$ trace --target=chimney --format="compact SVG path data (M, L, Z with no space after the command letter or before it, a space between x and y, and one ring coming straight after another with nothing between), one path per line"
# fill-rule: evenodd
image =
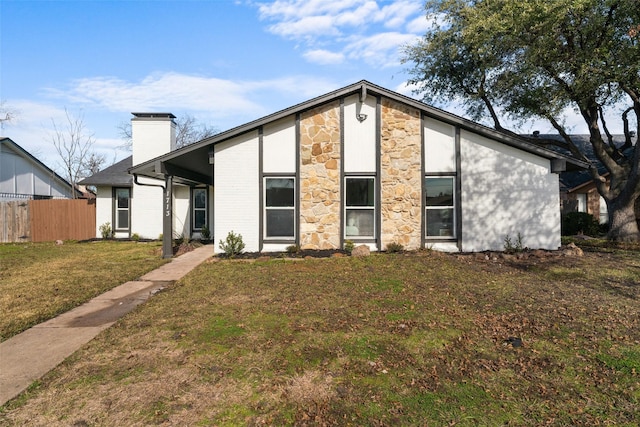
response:
M174 120L176 117L170 113L132 113L134 116L131 121L132 144L133 154L133 166L137 165L172 151L176 148L176 124Z

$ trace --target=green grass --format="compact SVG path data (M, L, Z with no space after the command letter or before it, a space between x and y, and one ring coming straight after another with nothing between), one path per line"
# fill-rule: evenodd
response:
M151 424L220 426L257 425L447 426L510 425L634 425L640 403L640 277L640 256L625 251L613 253L588 252L584 258L554 258L517 263L482 261L431 252L421 252L400 256L376 254L366 258L337 258L291 262L280 260L251 263L234 261L208 262L119 321L0 411L0 425L147 425ZM512 336L521 337L524 345L516 349L504 340Z
M61 245L45 243L0 244L0 314L0 340L4 340L32 326L71 309L116 286L135 279L166 262L159 255L159 243L147 243L104 241L85 243L68 241Z

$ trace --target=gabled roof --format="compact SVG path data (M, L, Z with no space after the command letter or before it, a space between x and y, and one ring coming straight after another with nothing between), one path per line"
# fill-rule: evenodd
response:
M79 182L80 185L89 185L96 186L103 185L128 187L132 186L133 178L128 172L128 170L132 165L132 155L104 169L91 176L84 179Z
M47 174L51 174L55 179L59 181L64 185L69 187L70 193L72 189L72 186L66 179L59 175L54 171L11 139L7 137L0 137L0 144L5 146L19 155L23 157L28 159L39 167L47 172Z
M356 83L277 112L194 143L130 168L129 172L158 179L163 178L166 167L174 167L175 171L186 172L184 178L193 182L208 182L211 168L207 161L209 147L229 139L257 129L262 126L288 116L306 111L340 98L356 94L382 96L413 107L421 111L424 115L459 127L484 136L505 144L548 159L560 159L566 161L568 167L579 169L587 167L586 163L569 156L532 144L523 138L498 131L436 108L414 99L362 80ZM175 176L182 176L178 172Z

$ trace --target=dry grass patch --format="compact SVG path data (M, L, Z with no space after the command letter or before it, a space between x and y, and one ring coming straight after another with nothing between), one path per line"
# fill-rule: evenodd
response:
M286 262L279 260L252 263L228 261L204 264L176 284L142 305L78 352L21 397L2 408L0 422L9 425L218 425L342 425L365 426L396 425L634 425L640 403L640 305L635 290L640 282L640 258L637 253L587 254L584 258L532 260L525 264L507 264L421 251L413 254ZM607 281L623 277L629 292L613 290ZM520 337L523 345L515 348L507 338Z
M107 290L126 282L135 279L166 262L158 254L159 243L140 243L132 242L101 241L89 243L66 242L62 246L49 243L0 244L0 314L0 340L4 340L36 324L51 318L83 303Z

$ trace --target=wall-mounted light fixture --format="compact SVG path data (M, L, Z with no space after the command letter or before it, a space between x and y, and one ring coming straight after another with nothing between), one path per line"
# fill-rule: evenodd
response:
M208 152L208 163L211 165L213 165L215 161L214 151L214 147L212 146L210 146Z
M367 92L366 88L364 84L362 84L359 99L359 105L356 112L356 117L359 122L362 122L366 120L368 116L366 114L359 112L361 111L367 96Z

